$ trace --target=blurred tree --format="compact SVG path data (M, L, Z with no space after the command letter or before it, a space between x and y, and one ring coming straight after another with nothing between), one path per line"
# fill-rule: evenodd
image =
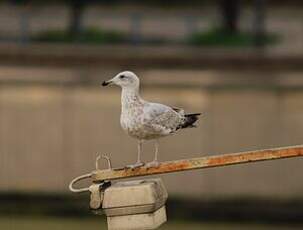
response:
M69 36L74 37L79 37L81 33L82 27L82 20L86 4L90 1L87 0L68 0L68 2L70 5L70 19L69 23L68 32Z
M82 31L82 25L83 17L85 10L86 6L92 3L103 3L103 4L107 2L106 0L65 0L70 6L70 18L68 30L68 34L73 38L76 38L80 36Z
M254 24L254 38L255 46L261 46L261 47L265 45L266 37L265 19L266 11L266 4L267 4L266 0L254 0L254 9L255 13Z
M26 43L29 41L30 33L30 17L28 5L30 1L28 0L10 0L10 3L14 4L19 6L19 17L20 35L20 43Z
M221 10L222 18L221 29L225 32L230 34L237 33L238 31L238 21L240 9L239 4L239 0L219 0L220 12Z

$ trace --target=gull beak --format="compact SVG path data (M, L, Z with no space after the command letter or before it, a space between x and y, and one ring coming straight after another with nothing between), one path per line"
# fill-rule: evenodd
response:
M104 81L102 82L102 86L106 86L112 83L112 81L110 80L108 81Z

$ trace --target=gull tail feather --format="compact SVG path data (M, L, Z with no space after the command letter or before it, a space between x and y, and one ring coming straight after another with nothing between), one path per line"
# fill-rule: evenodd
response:
M184 115L185 119L184 123L180 126L181 129L186 128L191 128L196 127L195 122L200 118L198 117L202 114L200 113L194 113L192 114L186 114Z

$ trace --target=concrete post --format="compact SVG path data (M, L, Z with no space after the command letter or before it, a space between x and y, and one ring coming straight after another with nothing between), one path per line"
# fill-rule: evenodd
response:
M102 207L103 211L107 217L108 227L109 230L132 230L155 229L157 228L166 221L166 214L165 205L168 195L163 183L161 179L157 178L158 179L151 179L119 182L107 188L104 192L104 197Z

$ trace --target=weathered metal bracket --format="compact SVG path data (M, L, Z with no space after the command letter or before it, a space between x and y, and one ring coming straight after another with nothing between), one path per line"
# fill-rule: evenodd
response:
M236 164L250 163L254 162L263 161L274 160L286 158L297 157L303 157L303 145L296 146L291 146L280 148L276 148L236 153L209 156L197 158L179 160L173 161L163 162L157 167L146 168L145 166L133 169L125 168L114 169L100 170L96 170L91 173L91 177L93 181L99 181L121 179L132 177L146 176L151 175L169 173L190 170L224 166Z
M131 169L127 168L112 168L111 162L109 157L103 156L101 157L106 160L108 164L108 169L102 170L98 169L98 161L100 157L97 158L96 163L96 169L90 173L80 176L72 180L69 187L72 192L82 192L89 191L89 188L74 189L73 185L77 182L86 178L91 178L94 183L103 183L104 181L108 181L133 177L146 176L158 174L170 173L189 170L217 167L239 164L281 159L295 157L303 157L303 145L298 145L296 146L291 146L279 148L266 149L253 151L218 155L207 156L198 158L186 159L173 161L163 162L157 167L148 168L143 166L138 168Z

